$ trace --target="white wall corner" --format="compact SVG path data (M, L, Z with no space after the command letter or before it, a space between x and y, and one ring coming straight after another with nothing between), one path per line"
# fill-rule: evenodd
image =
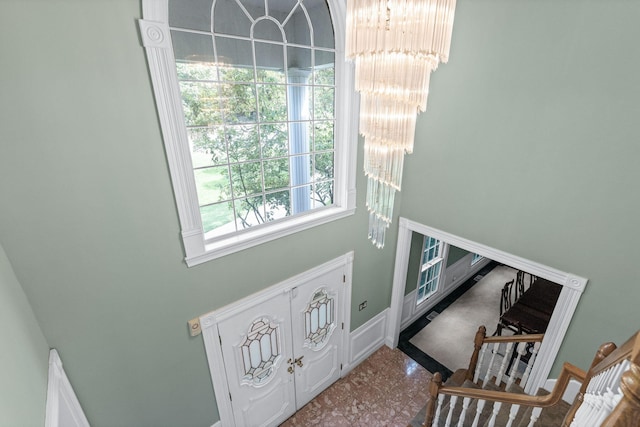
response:
M51 348L49 360L49 369L45 421L45 427L89 427L90 425L83 411L72 387L64 371L62 362L56 350Z
M562 399L566 402L570 404L574 402L575 398L579 392L582 384L578 381L574 379L570 379ZM544 384L543 389L550 392L552 391L558 379L548 379Z
M346 375L349 371L362 362L385 344L385 336L387 325L387 315L389 309L385 309L350 334L350 354L348 366L343 368L342 376Z
M210 427L222 427L222 423L220 420L218 421L211 425L213 426Z

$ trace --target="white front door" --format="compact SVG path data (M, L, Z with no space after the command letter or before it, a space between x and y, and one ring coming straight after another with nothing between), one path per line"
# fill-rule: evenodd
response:
M343 335L343 311L340 305L344 300L344 282L343 269L336 269L291 290L291 303L293 342L295 357L294 361L297 408L300 408L338 379L340 378L341 358L341 347Z
M255 300L246 300L220 314L216 326L230 398L228 406L232 413L235 426L273 426L281 423L340 377L342 362L346 288L347 266L341 264L322 269L316 274L303 274L302 279L289 283L279 291L277 286ZM205 338L208 354L211 347L217 344Z
M288 294L279 294L261 304L244 310L240 313L219 323L218 330L236 426L267 426L276 425L285 420L296 411L294 374L288 362L293 352L292 347L290 313L290 300Z

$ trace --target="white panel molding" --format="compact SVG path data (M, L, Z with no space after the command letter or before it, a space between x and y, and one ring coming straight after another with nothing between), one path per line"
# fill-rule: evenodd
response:
M417 290L413 289L409 294L405 295L402 308L401 325L401 331L414 321L417 317L415 308L417 307L415 303L417 296Z
M350 334L350 361L348 370L343 369L343 376L374 353L377 350L385 344L385 334L388 309L385 309Z
M472 254L469 254L447 268L441 281L441 289L438 290L419 306L416 305L417 289L404 296L402 311L401 324L400 330L404 329L425 313L431 309L474 275L492 260L486 259L482 260L471 266L470 261ZM458 272L464 268L465 272L458 276L448 284L446 283L453 271Z
M529 393L543 386L549 374L578 303L588 280L490 247L401 217L399 221L399 229L393 280L391 306L389 310L386 342L393 348L397 346L400 330L404 297L405 284L412 232L416 232L436 238L450 244L512 267L546 279L563 286L563 288L551 318L535 365L533 369L525 392Z
M251 307L261 304L279 294L290 292L292 288L336 269L342 267L345 278L344 284L345 288L341 317L344 321L344 327L341 359L344 363L349 360L349 338L352 277L354 252L352 251L321 265L285 280L262 291L258 292L212 312L199 316L208 364L220 418L219 425L223 427L235 425L230 394L218 332L218 323L242 312Z
M89 427L90 425L83 411L63 368L62 362L56 350L51 348L49 359L49 368L47 396L45 418L45 427Z

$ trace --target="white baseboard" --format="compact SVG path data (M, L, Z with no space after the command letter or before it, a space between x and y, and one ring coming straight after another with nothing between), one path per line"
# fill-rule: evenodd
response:
M56 350L50 349L48 385L45 420L45 427L89 427L90 425L83 411L63 368L62 362Z
M574 379L570 379L562 399L567 403L572 404L579 391L582 384ZM557 379L548 379L544 384L543 388L551 393L556 383Z
M348 365L345 368L344 365L342 374L345 375L352 369L367 358L385 344L385 335L387 324L387 317L388 309L386 309L361 326L350 334L350 356Z

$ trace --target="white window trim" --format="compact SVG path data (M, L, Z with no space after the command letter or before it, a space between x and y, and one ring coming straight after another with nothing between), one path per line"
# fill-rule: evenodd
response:
M437 238L439 247L438 252L439 256L426 263L422 264L418 275L416 291L416 297L415 306L420 306L424 303L439 290L443 279L446 268L444 262L448 258L449 244ZM418 295L421 284L421 275L426 270L433 267L436 263L441 263L440 270L436 282L435 290L419 299ZM423 239L421 258L421 263L424 256L425 243L426 239L430 237L425 235Z
M346 25L346 4L344 0L327 0L333 22L335 34L336 100L334 141L335 153L334 174L335 178L334 205L329 207L224 237L211 243L206 241L203 231L188 141L181 104L180 92L175 70L175 64L168 23L168 0L143 0L143 19L138 20L142 42L146 52L153 88L160 123L178 212L187 265L192 266L329 222L351 215L355 212L356 192L356 179L358 100L354 90L353 64L345 62L344 50Z
M484 259L485 259L485 257L476 253L473 253L473 254L470 265L473 266Z

